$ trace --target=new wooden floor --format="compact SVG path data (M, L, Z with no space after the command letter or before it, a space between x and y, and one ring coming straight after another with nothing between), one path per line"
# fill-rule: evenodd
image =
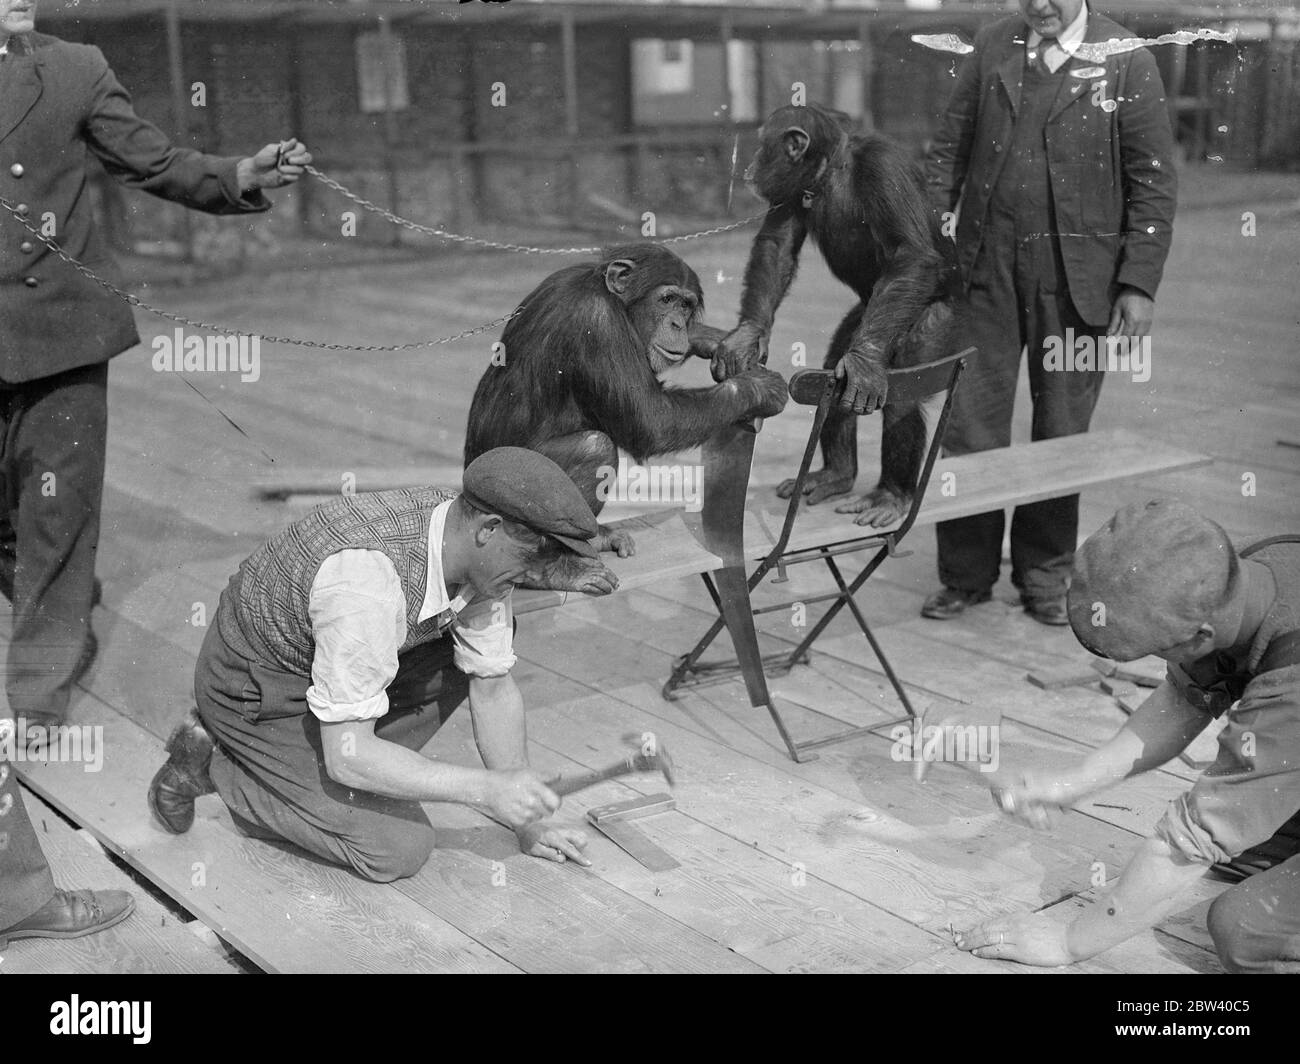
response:
M106 602L94 617L103 651L73 708L75 722L103 725L108 746L101 774L73 765L28 765L25 778L39 794L261 968L290 971L1026 971L955 952L945 931L1012 908L1050 908L1063 918L1091 902L1094 874L1117 875L1133 846L1195 775L1178 762L1068 813L1052 833L1024 830L993 812L987 776L940 764L919 787L882 737L829 748L813 764L790 763L765 714L750 709L738 683L708 688L667 704L658 693L671 663L710 621L700 582L684 579L524 617L518 641L533 765L548 773L603 765L621 750L625 735L652 731L672 750L681 774L677 810L638 822L682 867L653 874L592 832L590 871L521 857L510 834L463 807L431 806L439 848L420 876L384 887L235 833L219 800L203 798L194 832L174 839L149 822L143 795L167 732L189 703L193 660L223 584L241 559L297 510L254 498L253 485L275 464L337 469L442 464L458 459L466 407L495 334L411 355L355 355L264 345L258 383L196 375L189 380L248 434L245 438L181 381L151 371L149 340L164 324L141 316L145 346L116 362L110 382L110 451L100 563ZM1294 347L1296 214L1284 205L1229 196L1222 206L1183 210L1159 308L1151 381L1108 380L1095 424L1129 428L1216 456L1214 466L1085 495L1083 529L1090 532L1123 502L1158 494L1190 501L1242 537L1297 528L1298 453L1276 440L1300 441L1300 377ZM935 586L933 536L924 529L870 583L863 605L920 707L1001 728L1000 772L1076 756L1105 740L1124 718L1097 688L1044 692L1025 683L1025 672L1083 657L1070 635L1027 620L1004 581L995 601L948 625L920 620L919 602ZM452 333L506 313L554 264L547 259L469 256L403 265L293 273L150 295L165 306L209 320L334 341L402 342ZM801 735L892 716L885 680L844 618L825 635L810 665L774 682L775 693ZM127 925L90 945L17 942L3 956L3 971L206 970L231 967L217 951L178 949L199 939L145 904ZM1079 971L1218 971L1204 926L1204 910L1221 885L1207 881L1163 927L1111 951ZM810 254L778 320L771 364L801 341L815 363L849 300ZM705 284L712 322L725 323L737 306L747 235L684 246ZM119 873L32 796L61 883L109 885ZM768 421L758 443L755 478L771 485L788 471L808 416L797 410ZM586 808L663 788L646 776L568 798L560 815L576 825ZM437 758L476 763L467 713L458 714L426 751ZM800 634L783 611L760 619L765 650L791 644ZM788 594L813 594L827 586L810 566L792 570ZM864 481L870 474L878 419L863 419ZM1257 211L1259 237L1241 237L1241 210ZM1027 396L1021 395L1017 438L1027 438ZM1208 737L1193 752L1212 756Z

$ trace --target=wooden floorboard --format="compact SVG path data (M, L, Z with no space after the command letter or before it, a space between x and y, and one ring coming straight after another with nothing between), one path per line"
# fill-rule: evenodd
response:
M216 945L201 940L186 924L140 887L109 859L94 837L73 827L41 799L23 788L27 811L59 889L126 890L135 897L135 910L125 921L105 931L75 939L15 939L0 955L0 975L51 974L77 974L89 971L110 971L116 974L234 974L241 969Z

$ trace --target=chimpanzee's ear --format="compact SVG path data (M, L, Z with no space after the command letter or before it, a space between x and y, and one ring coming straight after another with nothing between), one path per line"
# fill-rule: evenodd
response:
M621 296L625 295L635 269L635 264L630 260L623 259L614 261L608 264L605 271L605 281L607 288L611 293Z
M782 135L782 141L788 160L792 163L797 163L804 157L810 142L810 138L806 131L799 127L793 126L786 129Z

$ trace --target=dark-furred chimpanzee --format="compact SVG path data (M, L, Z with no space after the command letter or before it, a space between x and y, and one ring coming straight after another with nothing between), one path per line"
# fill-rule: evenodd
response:
M501 361L488 366L477 387L468 416L465 463L492 448L509 445L527 447L547 455L571 475L598 516L620 447L638 461L700 445L722 427L745 418L779 414L789 397L782 375L760 367L745 369L712 387L666 388L657 375L694 355L710 359L723 332L697 323L704 302L695 272L675 254L660 245L643 243L612 248L598 262L569 266L550 275L525 299L502 333ZM551 570L528 584L563 589L598 590L569 554L559 559L574 571ZM601 529L600 548L626 556L635 549L629 535Z
M919 365L951 354L961 301L952 246L940 233L939 220L929 207L920 171L894 143L878 135L850 133L846 115L815 105L778 108L763 124L759 148L745 176L772 207L753 243L745 275L739 326L718 344L713 365L714 379L723 379L764 357L775 313L793 279L803 241L811 234L833 274L857 293L859 300L838 326L823 364L847 379L843 397L822 430L823 468L810 474L805 491L809 505L850 490L857 476L856 417L886 404L887 369ZM880 479L875 489L836 506L837 512L857 513L856 523L884 527L899 521L910 505L927 441L924 410L915 406L885 406ZM777 490L783 498L792 494L794 482L788 479Z

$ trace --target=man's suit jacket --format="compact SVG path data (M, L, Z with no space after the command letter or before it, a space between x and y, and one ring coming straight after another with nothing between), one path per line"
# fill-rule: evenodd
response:
M266 210L268 205L259 191L241 198L236 179L237 159L216 157L173 147L158 129L135 114L128 95L115 78L100 50L37 33L12 38L9 55L0 60L0 197L26 207L26 219L39 229L52 221L52 239L96 273L111 273L111 263L95 228L86 170L86 150L93 152L120 183L211 213L230 214ZM16 384L106 360L140 342L129 305L73 269L19 225L9 212L0 207L0 380Z
M1087 55L1086 45L1134 36L1111 19L1089 12L1084 54L1067 59L1063 83L1044 128L1053 207L1069 292L1079 314L1089 323L1106 324L1120 286L1131 286L1155 297L1170 245L1176 200L1174 144L1161 80L1152 54L1141 48L1110 55ZM981 29L960 68L943 124L927 163L927 184L940 211L953 211L961 204L957 233L958 257L968 286L983 242L991 196L1011 146L1025 63L1026 24L1016 15ZM1010 247L989 247L990 254L1011 254ZM1118 103L1108 109L1104 99Z

